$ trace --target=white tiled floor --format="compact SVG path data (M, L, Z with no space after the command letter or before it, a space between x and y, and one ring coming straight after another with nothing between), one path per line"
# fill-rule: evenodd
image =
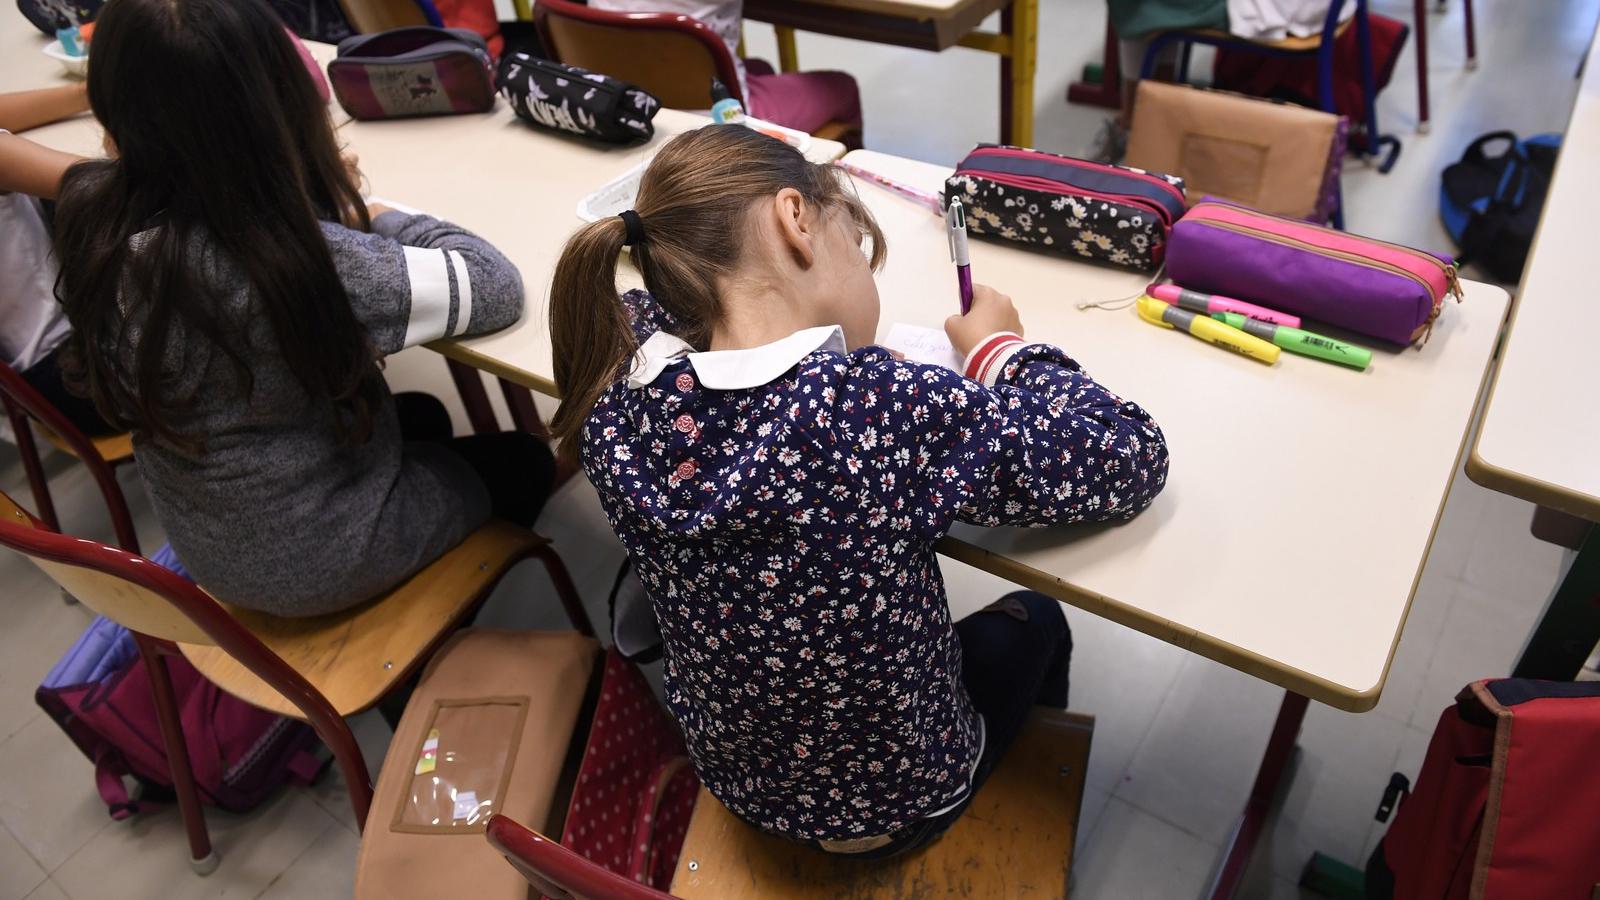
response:
M178 817L170 810L112 824L94 793L90 766L31 701L33 687L88 620L29 566L4 553L0 565L7 615L0 645L0 900L93 900L104 897L340 898L350 896L357 839L341 783L333 776L312 790L291 790L248 817L211 813L212 831L224 864L206 880L189 874ZM1198 897L1245 796L1281 694L1266 684L1098 618L1069 611L1076 640L1072 705L1099 717L1080 831L1075 897L1110 900ZM1435 717L1459 687L1472 678L1504 673L1561 570L1562 554L1528 536L1529 504L1488 492L1458 476L1383 698L1376 711L1356 717L1313 704L1300 739L1293 780L1249 877L1245 897L1297 898L1293 880L1313 849L1358 863L1382 833L1371 816L1391 770L1416 774ZM1591 33L1600 1L1479 0L1480 70L1464 72L1459 3L1445 16L1431 16L1434 132L1415 136L1414 62L1407 49L1379 113L1406 141L1399 165L1386 177L1356 164L1345 181L1351 228L1424 246L1448 247L1435 215L1438 172L1473 135L1497 128L1561 130L1571 103L1574 70ZM802 35L798 45L805 65L852 70L863 84L870 147L951 164L976 142L995 138L996 64L988 55L960 49L939 55ZM1072 153L1088 142L1103 112L1066 106L1061 97L1081 65L1098 57L1105 12L1097 1L1044 0L1038 86L1038 145ZM597 622L619 553L590 489L575 483L551 503L542 528L556 537ZM495 625L561 625L539 568L514 571L481 619ZM53 458L52 482L69 531L109 537L92 485L80 468ZM423 350L392 359L388 372L396 386L451 394L441 361ZM957 563L945 567L958 615L1005 591L1004 583ZM159 531L135 474L121 476L148 548L159 545ZM371 764L380 762L388 729L370 713L355 723ZM0 489L21 490L22 474L8 448L0 449ZM770 29L750 26L751 53L774 57ZM1375 9L1409 21L1409 3L1384 0Z

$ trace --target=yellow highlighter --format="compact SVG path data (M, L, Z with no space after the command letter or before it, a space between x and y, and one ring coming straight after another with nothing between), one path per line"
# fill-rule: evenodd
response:
M1177 328L1207 342L1268 365L1276 364L1282 350L1273 344L1206 316L1188 311L1146 295L1137 300L1137 310L1141 319L1164 328Z

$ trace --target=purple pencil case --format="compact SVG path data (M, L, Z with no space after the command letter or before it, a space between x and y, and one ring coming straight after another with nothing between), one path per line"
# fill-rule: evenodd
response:
M1166 250L1166 274L1181 287L1259 304L1399 345L1425 343L1447 295L1462 296L1454 266L1431 253L1207 199L1193 206L1174 226Z
M489 52L484 37L465 29L414 26L347 38L338 45L336 58L328 64L328 75L336 99L353 118L366 120L484 112L494 108L495 97Z

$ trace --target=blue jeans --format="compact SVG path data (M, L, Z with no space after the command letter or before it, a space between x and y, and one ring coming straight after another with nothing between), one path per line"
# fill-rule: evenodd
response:
M966 799L948 812L913 823L892 835L888 844L849 856L860 859L884 859L919 849L940 837L963 812L1021 730L1033 704L1065 709L1068 701L1072 637L1059 602L1035 591L1016 591L954 624L962 649L962 678L974 708L984 719L987 738Z

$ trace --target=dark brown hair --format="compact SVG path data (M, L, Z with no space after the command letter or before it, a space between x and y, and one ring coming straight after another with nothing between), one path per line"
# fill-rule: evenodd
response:
M740 263L752 205L791 187L819 211L844 210L871 240L871 266L880 267L887 249L880 229L836 166L810 163L795 147L741 126L709 126L685 133L667 142L644 173L634 207L647 238L632 250L632 258L654 299L679 325L678 337L703 351L722 314L717 279L731 275ZM613 382L637 346L634 332L616 292L616 267L626 236L626 224L612 216L584 226L568 242L555 269L550 298L550 324L557 386L563 399L550 425L565 459L576 459L579 432L602 391Z
M189 399L171 395L173 334L208 339L233 361L248 392L253 381L244 355L248 315L270 322L277 350L312 399L326 403L335 431L346 441L364 440L381 397L370 374L377 354L347 299L318 220L368 229L367 209L339 151L322 99L285 27L263 0L109 0L99 16L87 86L91 108L115 147L116 158L77 163L64 176L56 218L56 252L62 265L56 291L74 328L66 368L88 391L107 420L195 451L206 436L178 434L169 420ZM209 283L200 254L214 247L247 278L253 301L242 315L227 315L221 303L238 286ZM135 352L124 352L130 336L138 338Z

